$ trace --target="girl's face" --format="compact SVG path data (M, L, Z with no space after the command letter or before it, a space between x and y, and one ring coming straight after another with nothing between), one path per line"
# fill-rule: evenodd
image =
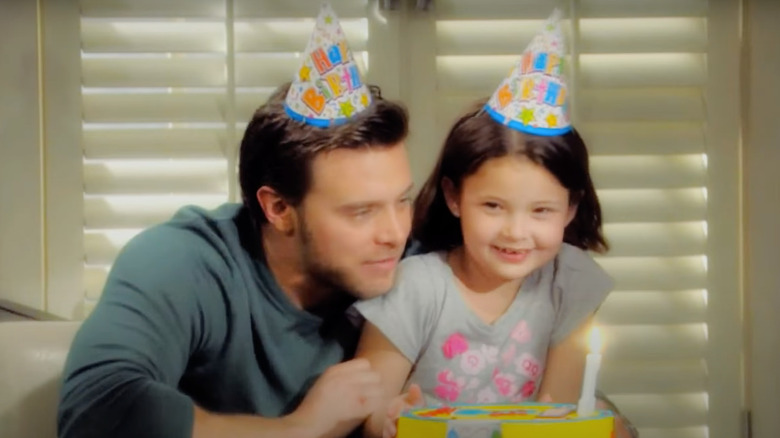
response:
M469 269L485 280L502 282L522 279L554 258L562 245L564 230L576 212L576 206L569 206L569 193L548 170L524 157L506 156L487 160L476 172L463 180L460 191L456 191L449 180L443 183L448 206L453 214L460 217L464 244L464 260Z

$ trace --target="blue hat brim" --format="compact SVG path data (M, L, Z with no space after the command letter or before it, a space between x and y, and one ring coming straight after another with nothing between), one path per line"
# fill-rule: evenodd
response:
M285 103L284 108L289 117L296 121L302 122L309 125L317 127L324 128L340 125L346 123L350 118L324 119L319 119L308 117L298 113L293 110Z
M508 127L521 132L539 136L556 136L565 134L571 131L572 129L571 125L559 128L551 128L537 127L526 125L519 121L511 118L507 123L507 117L492 108L486 104L484 110L497 122Z

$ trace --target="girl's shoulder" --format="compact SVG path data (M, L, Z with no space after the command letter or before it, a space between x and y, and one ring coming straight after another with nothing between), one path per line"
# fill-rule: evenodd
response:
M564 242L555 260L559 270L587 271L592 271L603 272L603 268L597 263L590 253L582 249Z
M451 281L453 274L447 262L447 256L446 252L432 252L405 257L400 263L396 283L396 288L428 290L433 292L430 296L436 296L443 295Z
M399 266L401 275L411 275L423 273L432 274L446 274L451 273L447 260L447 252L439 251L441 252L432 252L414 255L403 258Z
M612 278L607 272L593 257L589 252L569 244L564 243L555 260L554 283L565 288L571 286L578 287L586 285L590 285L598 289L610 290L614 286Z

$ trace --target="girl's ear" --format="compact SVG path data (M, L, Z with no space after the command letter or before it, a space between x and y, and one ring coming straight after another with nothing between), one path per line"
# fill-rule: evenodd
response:
M457 189L451 179L444 177L441 183L441 186L445 199L446 204L452 215L456 217L460 217L459 200Z
M568 226L573 220L576 216L578 207L578 204L573 204L568 207L568 210L566 222L566 226Z

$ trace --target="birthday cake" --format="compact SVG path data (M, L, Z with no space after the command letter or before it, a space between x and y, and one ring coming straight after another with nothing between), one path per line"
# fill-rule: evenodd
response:
M580 418L577 414L575 405L563 404L524 403L508 405L467 405L414 409L402 413L398 421L397 438L613 438L614 419L611 411L595 411L592 415Z

